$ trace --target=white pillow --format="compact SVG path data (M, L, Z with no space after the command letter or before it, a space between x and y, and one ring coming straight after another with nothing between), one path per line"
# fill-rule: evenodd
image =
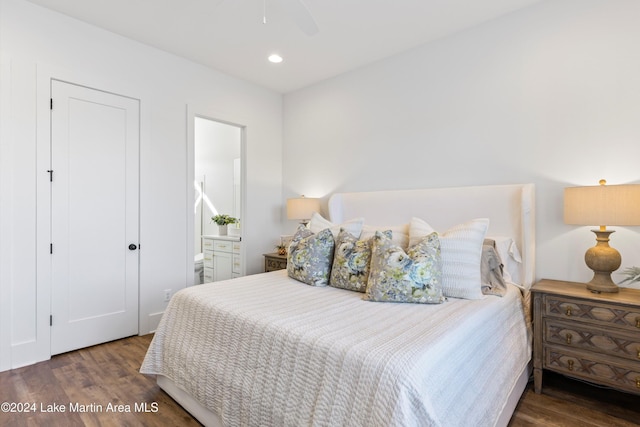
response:
M449 297L471 299L482 299L483 295L481 287L481 263L482 247L489 224L489 218L479 218L457 225L440 234L442 265L443 270L442 281L444 295ZM409 242L410 247L419 242L424 237L435 231L427 222L418 218L412 218L410 225Z
M362 233L359 240L366 240L375 236L376 231L382 231L390 230L392 233L392 243L400 247L406 251L409 246L409 232L410 224L401 224L403 225L385 226L378 226L364 225L362 229Z
M325 229L330 229L330 230L334 237L336 239L341 229L343 229L357 238L359 238L361 234L364 221L364 218L356 218L348 221L342 224L335 224L326 219L316 212L314 212L308 225L309 230L316 234Z
M521 279L521 275L522 259L517 246L513 238L509 237L497 237L487 236L488 239L493 239L496 243L495 248L499 255L504 266L503 276L506 281L517 284L522 284Z

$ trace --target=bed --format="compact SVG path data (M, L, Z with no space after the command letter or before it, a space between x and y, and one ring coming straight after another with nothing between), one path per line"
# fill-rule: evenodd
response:
M362 218L370 229L403 225L421 217L439 232L474 218L489 218L490 224L485 236L500 242L510 242L507 248L512 259L505 261L509 282L503 295L470 299L449 297L443 304L406 304L363 301L362 293L331 287L313 287L290 278L285 270L254 275L188 288L175 294L165 312L141 368L142 373L156 375L159 386L206 426L354 425L369 426L408 425L455 426L459 425L506 426L530 377L531 339L527 317L528 291L534 279L534 185L526 184L333 194L328 204L331 223L342 224L353 218Z

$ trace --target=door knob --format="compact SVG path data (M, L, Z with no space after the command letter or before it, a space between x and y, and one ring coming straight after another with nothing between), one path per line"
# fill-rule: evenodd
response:
M131 243L128 247L128 249L132 251L137 249L137 245L132 243L132 245Z

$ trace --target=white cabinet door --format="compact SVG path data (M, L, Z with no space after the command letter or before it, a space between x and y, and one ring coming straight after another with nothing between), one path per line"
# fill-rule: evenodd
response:
M214 254L214 266L213 270L214 276L214 281L226 280L232 278L232 253L228 252L224 252L216 251Z
M52 306L51 355L132 335L138 334L138 305L139 165L139 101L133 99L58 81L52 81L51 142L51 178Z

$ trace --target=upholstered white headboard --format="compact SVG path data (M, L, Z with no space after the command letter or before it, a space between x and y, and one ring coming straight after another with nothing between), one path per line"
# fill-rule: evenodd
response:
M341 223L352 218L364 217L366 225L385 226L409 223L412 217L418 217L428 222L434 229L444 231L453 226L475 218L490 218L490 225L486 237L510 237L514 239L522 257L521 278L525 287L529 288L535 279L535 188L533 184L521 184L517 185L501 185L441 188L351 193L336 193L331 196L328 203L330 219L335 223Z

